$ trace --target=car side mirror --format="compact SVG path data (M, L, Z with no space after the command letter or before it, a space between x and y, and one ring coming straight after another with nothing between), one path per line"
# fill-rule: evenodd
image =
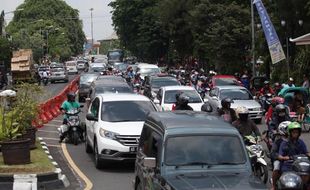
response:
M143 159L143 166L144 166L149 169L154 169L156 166L156 158L152 157L146 157L144 158Z
M86 119L90 121L98 121L98 117L97 119L92 113L88 113L86 116Z
M160 101L158 99L154 99L154 103L156 104L160 104Z

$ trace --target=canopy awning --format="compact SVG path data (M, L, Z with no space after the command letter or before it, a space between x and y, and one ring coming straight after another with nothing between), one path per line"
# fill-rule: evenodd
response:
M296 44L297 45L310 45L310 33L306 34L302 36L298 37L294 39L290 38L290 42L292 42Z

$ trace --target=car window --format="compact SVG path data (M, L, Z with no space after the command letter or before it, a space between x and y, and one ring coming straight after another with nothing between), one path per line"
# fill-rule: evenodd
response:
M101 118L103 121L114 122L135 121L143 121L145 120L148 113L151 112L156 111L155 108L151 102L147 101L114 101L110 102L103 102L102 105L101 114Z
M189 163L207 163L211 165L224 164L242 164L246 163L246 155L241 142L238 136L212 135L198 135L196 136L183 136L171 137L167 139L166 147L165 152L165 163L168 165L192 165ZM186 144L186 146L183 145Z
M100 102L98 98L96 98L92 103L90 111L97 119L99 115L99 108Z
M180 85L178 81L177 80L167 79L155 79L151 80L151 83L152 87L157 88L159 88L165 86L175 86Z
M96 87L96 94L109 93L133 93L133 90L128 86L122 86L116 87L118 86L114 87L113 86L107 87L102 87L98 86L100 87Z
M99 75L81 75L80 79L80 83L85 84L86 83L90 83L94 81L98 76Z
M164 103L170 104L172 103L176 103L176 94L182 92L187 96L189 97L189 103L202 103L202 101L198 93L194 90L168 90L170 91L165 91Z
M220 98L221 100L225 98L229 98L233 100L252 100L253 98L251 94L245 89L223 89L222 91L221 89Z
M66 62L66 66L76 66L76 63L74 62Z
M156 74L160 73L160 69L158 68L141 68L138 70L136 70L143 74L148 75Z
M51 71L54 72L63 72L66 71L62 68L52 68Z
M218 89L216 88L212 89L210 92L210 96L212 97L213 96L217 96L218 94Z
M160 153L159 151L161 150L162 138L159 134L148 127L144 127L142 131L142 132L140 140L140 145L139 145L142 152L146 157L154 157L158 159L159 162Z
M232 78L218 78L216 79L215 80L215 86L219 86L234 85L239 85L238 81L236 79Z

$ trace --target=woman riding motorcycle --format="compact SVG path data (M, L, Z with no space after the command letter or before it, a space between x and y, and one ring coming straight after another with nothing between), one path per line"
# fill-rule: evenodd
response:
M235 110L231 108L231 106L232 100L229 98L223 98L225 99L221 100L221 104L222 108L221 107L218 111L219 116L223 117L225 121L229 122L230 123L235 122L233 121L237 120L237 116Z

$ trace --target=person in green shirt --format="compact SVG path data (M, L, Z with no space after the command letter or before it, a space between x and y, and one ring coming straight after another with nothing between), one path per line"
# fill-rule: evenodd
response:
M60 109L64 115L63 125L64 124L65 126L68 122L67 120L68 116L65 113L73 109L78 109L80 108L80 104L75 100L76 98L75 93L71 92L67 94L67 100L64 102L63 103ZM65 133L61 133L59 142L61 143L66 136L66 133L68 132L63 132Z

